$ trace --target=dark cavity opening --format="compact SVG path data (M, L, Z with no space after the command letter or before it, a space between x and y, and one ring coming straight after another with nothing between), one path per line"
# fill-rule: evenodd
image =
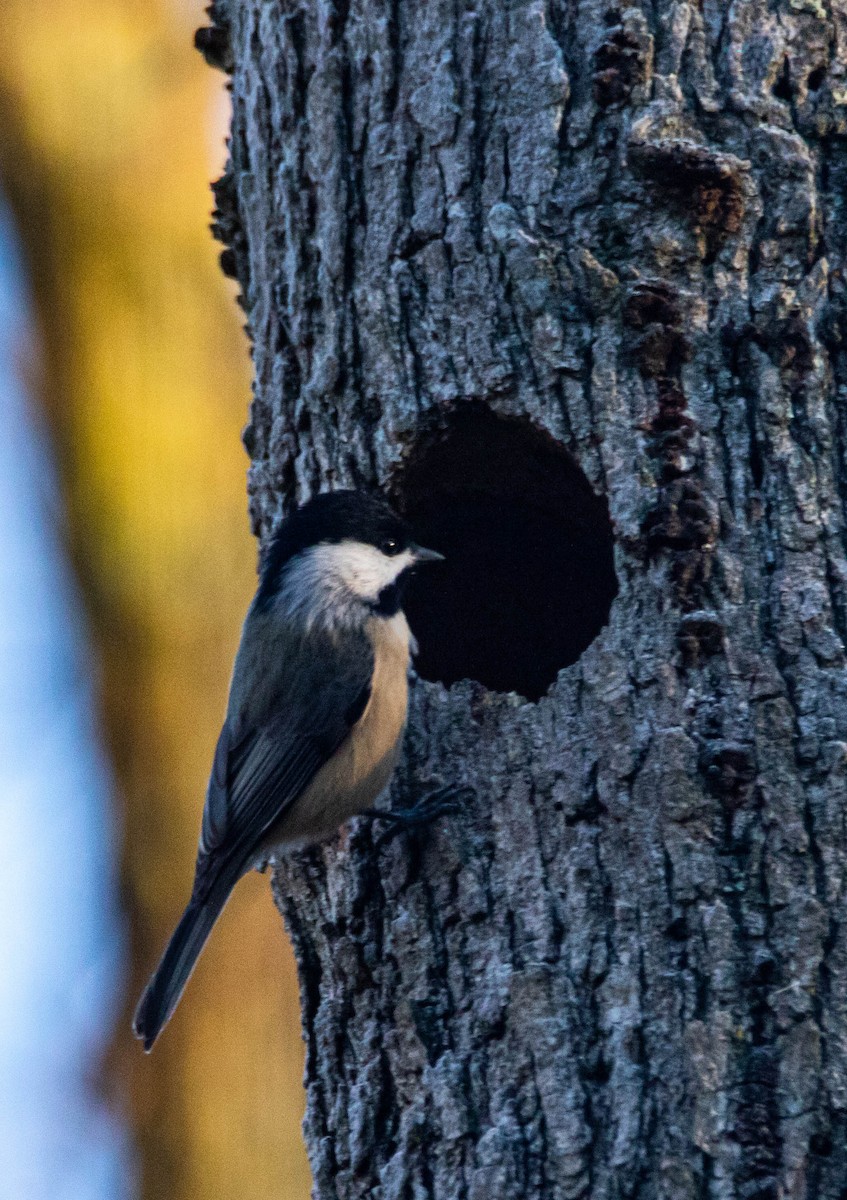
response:
M392 500L408 518L420 542L445 554L446 562L420 570L410 583L404 608L420 647L415 666L423 678L448 685L468 677L495 691L512 691L536 701L547 691L561 669L575 662L606 624L617 587L613 563L613 535L606 500L595 495L576 461L551 436L522 419L498 417L485 408L460 409L445 426L420 437L392 490Z
M827 68L824 66L819 66L811 71L807 79L807 86L809 91L814 92L818 91L824 82L827 76Z
M789 61L787 57L783 61L782 69L772 88L772 94L777 98L790 103L793 97L793 93Z

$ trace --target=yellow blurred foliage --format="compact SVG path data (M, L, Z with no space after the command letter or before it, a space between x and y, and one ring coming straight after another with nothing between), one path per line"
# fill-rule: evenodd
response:
M43 354L38 385L54 432L67 504L69 544L84 585L101 658L104 720L122 788L126 896L135 956L127 1012L116 1036L110 1076L136 1127L144 1196L152 1200L305 1199L310 1183L300 1136L302 1054L293 963L264 879L245 880L219 925L171 1026L148 1059L128 1034L130 1004L161 950L189 890L200 810L241 619L254 585L255 546L248 532L245 495L246 458L238 442L249 395L248 352L232 287L222 277L209 231L209 180L223 168L226 105L224 83L191 48L192 29L203 22L202 5L149 0L1 0L4 52L0 59L0 185L10 198L30 266Z

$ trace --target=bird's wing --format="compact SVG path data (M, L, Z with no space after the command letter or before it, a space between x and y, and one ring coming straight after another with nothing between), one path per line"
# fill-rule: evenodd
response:
M313 633L309 637L288 639L279 649L284 657L266 667L277 675L272 687L264 689L272 700L252 718L248 708L246 717L230 713L218 740L205 806L198 855L196 888L202 894L224 867L246 867L268 831L343 742L367 706L374 666L373 652L367 637L345 639L343 663L332 640Z

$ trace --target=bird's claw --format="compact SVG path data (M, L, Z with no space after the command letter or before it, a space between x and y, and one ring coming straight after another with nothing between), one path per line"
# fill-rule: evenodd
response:
M426 795L411 808L388 810L367 810L360 815L369 820L382 820L388 823L390 827L383 836L382 840L386 840L400 833L417 829L430 823L441 816L458 814L462 809L462 801L466 802L473 798L475 792L468 786L446 785Z

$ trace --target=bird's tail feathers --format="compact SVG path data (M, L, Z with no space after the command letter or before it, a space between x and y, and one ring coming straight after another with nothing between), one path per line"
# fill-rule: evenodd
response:
M133 1020L133 1028L136 1036L143 1041L145 1051L149 1052L177 1005L208 937L229 896L238 876L234 880L227 871L216 880L201 899L192 897L171 938L160 962L140 998Z

